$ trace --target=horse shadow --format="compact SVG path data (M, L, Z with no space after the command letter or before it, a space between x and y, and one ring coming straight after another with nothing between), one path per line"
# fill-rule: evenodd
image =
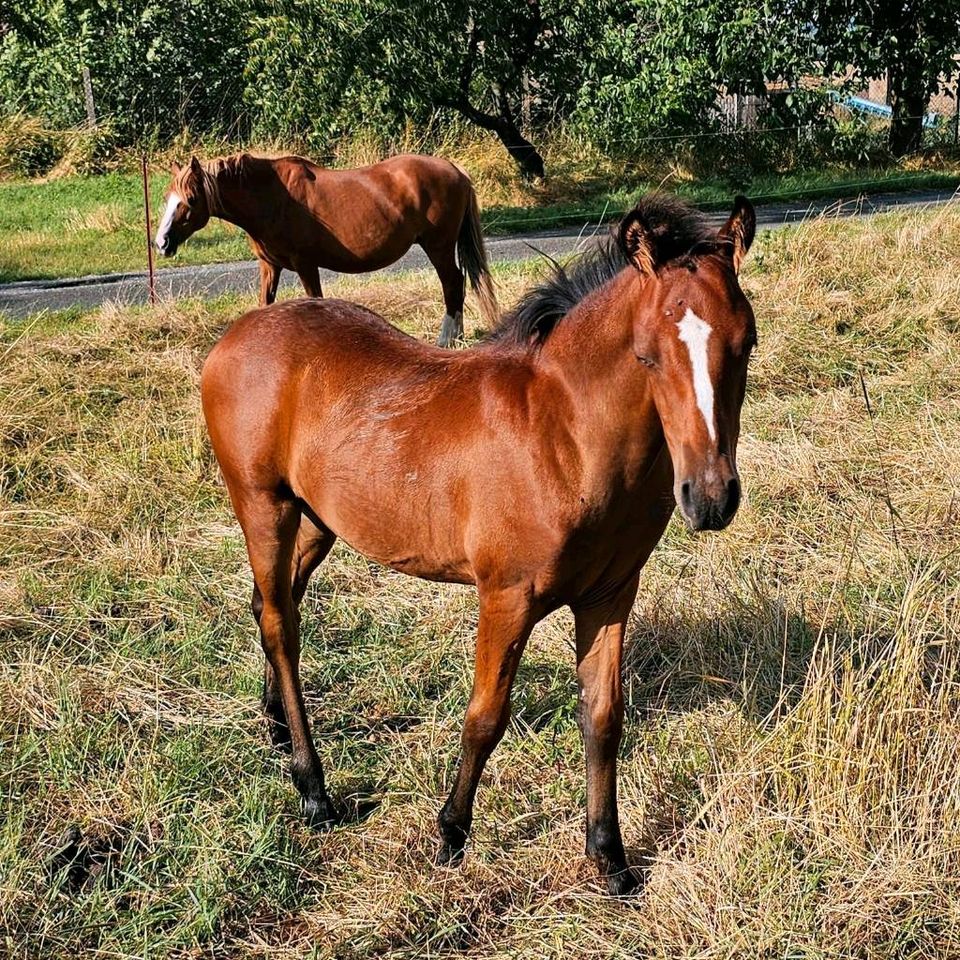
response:
M624 647L622 674L625 704L624 736L619 756L621 787L625 769L661 737L655 728L679 718L681 725L699 714L706 717L729 708L748 726L766 730L791 711L802 695L820 637L825 633L852 647L855 639L850 627L809 616L802 605L773 594L760 594L730 605L719 614L693 618L668 608L653 608L631 618ZM642 881L646 878L660 848L680 837L698 803L678 804L676 798L698 793L699 766L683 762L658 764L656 778L645 791L643 822L627 831L627 858ZM515 689L515 717L526 728L542 732L566 727L576 719L576 676L572 655L567 665L535 658L521 666ZM548 826L549 816L531 816L514 842L523 843Z
M809 617L800 602L757 589L747 598L724 600L720 611L693 617L666 604L655 604L630 618L624 650L622 677L626 708L624 737L620 753L621 773L638 754L650 748L651 730L665 718L690 716L729 706L751 725L766 729L791 710L801 696L819 637L825 633L853 645L851 626ZM370 715L331 726L323 705L325 684L310 670L304 680L310 712L322 739L348 739L352 772L344 782L344 770L337 773L337 791L347 822L359 823L373 815L390 789L390 771L376 772L384 740L430 719L415 715L417 705L410 703L411 715ZM513 692L512 736L536 735L556 745L547 755L547 762L562 768L582 764L582 755L570 753L570 727L575 726L578 701L574 654L566 658L538 654L535 636L519 668ZM665 764L650 790L639 831L632 828L627 858L642 875L664 843L682 833L690 814L669 799L689 792L691 772L682 764ZM506 848L531 842L549 829L555 813L532 811L497 841ZM430 699L467 701L460 670L444 670ZM437 756L434 779L438 784L452 772L457 747L451 742L452 756ZM580 802L571 798L571 810Z

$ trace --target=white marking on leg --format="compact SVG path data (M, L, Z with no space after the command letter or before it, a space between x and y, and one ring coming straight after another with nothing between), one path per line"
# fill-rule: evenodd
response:
M438 340L439 346L449 346L455 342L462 339L464 334L463 325L462 312L458 311L455 315L445 314L442 321L441 330Z
M710 325L688 308L683 317L678 323L679 339L686 344L690 358L693 374L693 383L697 403L706 424L711 441L716 441L716 432L714 418L714 390L709 371L708 354L708 342L712 329Z
M162 250L166 244L167 236L171 226L177 207L181 203L181 199L177 193L171 192L168 198L166 207L162 217L156 234L155 243L158 249Z

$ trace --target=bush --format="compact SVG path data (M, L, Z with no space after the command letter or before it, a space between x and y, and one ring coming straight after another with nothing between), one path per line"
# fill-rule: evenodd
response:
M39 119L19 112L8 116L0 116L0 175L33 176L47 172L59 158L63 137L62 133L51 129Z

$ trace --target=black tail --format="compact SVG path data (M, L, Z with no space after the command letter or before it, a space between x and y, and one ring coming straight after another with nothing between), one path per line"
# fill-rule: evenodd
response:
M457 242L457 251L460 267L465 273L477 297L482 317L487 326L492 328L499 319L499 309L490 273L480 225L479 209L473 185L469 183L469 200Z

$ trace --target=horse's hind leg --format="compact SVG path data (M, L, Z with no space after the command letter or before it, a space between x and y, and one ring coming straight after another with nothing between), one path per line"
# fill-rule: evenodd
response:
M302 515L292 562L292 596L295 614L299 625L299 605L305 593L310 576L328 554L336 539L335 535L327 528L314 523L308 516ZM288 753L291 748L289 728L287 724L281 695L270 660L265 658L262 706L268 722L268 730L272 745ZM258 623L260 619L258 610L263 608L258 586L253 587L253 610Z
M301 796L308 824L318 828L332 825L336 818L333 806L326 792L323 770L310 735L299 677L299 654L298 617L294 604L291 573L300 523L300 506L295 500L282 498L274 492L258 491L242 499L236 498L237 513L246 539L250 562L260 600L254 604L259 610L259 623L263 648L272 669L274 685L279 692L291 743L291 777Z
M475 793L486 762L505 731L510 711L509 696L520 658L534 622L526 590L519 590L481 594L474 683L463 726L461 761L453 788L437 819L442 841L439 863L455 865L462 859L465 843L472 822Z
M259 259L260 284L259 305L264 306L272 304L275 300L280 277L282 272L282 268L263 259Z
M455 261L455 240L447 244L422 246L435 269L441 282L445 306L445 312L437 345L447 347L464 338L463 311L465 295L465 275Z

